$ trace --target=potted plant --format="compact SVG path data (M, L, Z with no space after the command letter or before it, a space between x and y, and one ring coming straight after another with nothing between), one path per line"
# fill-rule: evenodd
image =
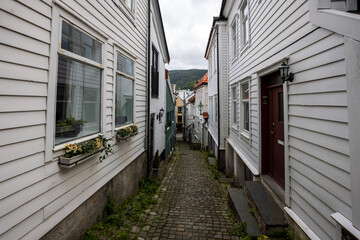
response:
M101 136L90 140L86 142L77 144L75 143L65 144L65 152L63 156L60 156L59 165L69 168L74 166L90 158L93 155L105 151L105 155L99 157L100 162L108 156L108 154L112 152L112 146L107 142L111 140Z
M70 114L69 118L66 118L62 120L58 120L56 124L56 137L66 137L70 138L75 137L82 131L82 128L86 122L85 121L81 119L77 120L73 117Z
M159 170L160 166L160 159L158 151L156 151L155 156L152 162L152 175L153 177L157 177L158 175Z
M131 125L124 128L119 129L116 134L116 138L118 142L124 140L128 139L128 138L137 134L138 134L138 128L136 124L131 124Z

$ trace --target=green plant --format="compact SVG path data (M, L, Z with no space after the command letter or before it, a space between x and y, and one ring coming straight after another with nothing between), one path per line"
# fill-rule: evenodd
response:
M144 214L146 209L148 209L151 204L156 204L157 202L154 197L157 192L160 185L161 181L157 179L143 179L139 184L139 191L138 195L129 198L119 205L116 204L116 199L109 195L103 210L103 215L94 226L89 229L84 236L83 239L87 240L104 239L130 239L131 227L129 226L136 225L142 227L146 225L146 221L142 214Z
M83 154L90 154L99 151L105 151L105 155L100 157L101 160L105 159L108 155L108 154L112 152L112 147L108 142L112 139L108 139L100 135L100 136L94 139L92 139L86 142L77 144L75 143L66 144L65 147L65 152L64 157L69 158L70 158Z
M254 208L250 208L250 212L253 216L255 213L255 209Z
M136 124L132 124L129 126L125 127L118 130L116 134L116 138L118 141L123 139L134 135L138 133L138 126Z
M257 238L257 240L263 240L268 238L268 236L264 235L259 235Z
M172 123L171 119L168 119L166 123L165 128L171 127Z
M152 163L153 168L159 168L160 166L160 159L158 151L156 151L155 156Z
M81 126L85 126L83 125L87 122L81 119L76 120L74 117L70 115L69 117L62 120L58 120L56 126L57 127L65 127L63 128L69 127L73 125L78 124Z

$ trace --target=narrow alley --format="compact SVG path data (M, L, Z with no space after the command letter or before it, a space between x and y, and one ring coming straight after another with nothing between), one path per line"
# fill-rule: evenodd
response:
M149 228L145 231L140 232L139 237L147 239L239 239L236 237L231 237L231 231L235 228L228 216L228 206L226 189L217 181L213 177L211 172L208 168L205 159L205 155L199 151L191 150L188 144L180 142L178 145L179 149L179 157L177 161L173 163L163 181L162 190L158 200L159 204L152 210L156 210L149 215L148 223L152 222Z

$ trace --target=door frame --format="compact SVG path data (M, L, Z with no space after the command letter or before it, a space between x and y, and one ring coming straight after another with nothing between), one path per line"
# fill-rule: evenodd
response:
M286 206L290 207L290 189L289 160L289 117L288 110L289 106L288 95L289 97L288 90L288 82L286 82L283 85L284 122L284 154L285 176L285 202ZM277 71L282 62L288 63L288 58L284 58L274 63L274 64L261 69L251 78L257 78L258 84L258 94L257 92L258 97L259 129L259 148L258 152L259 166L259 173L263 173L262 160L263 148L262 144L263 140L262 131L262 121L263 117L261 100L262 102L262 77Z

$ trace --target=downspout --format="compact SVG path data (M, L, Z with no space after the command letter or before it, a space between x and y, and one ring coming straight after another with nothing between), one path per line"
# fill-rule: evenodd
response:
M148 0L148 33L147 54L147 103L147 131L146 129L147 137L147 145L146 143L147 149L147 174L148 178L150 175L151 164L150 141L150 127L151 122L150 117L150 102L151 98L150 97L151 93L150 82L151 81L150 70L151 49L150 47L151 43L150 35L151 33L151 21L150 23L151 17L151 0Z
M220 85L219 81L220 77L219 58L219 40L218 25L216 26L217 42L217 62L217 85L218 103L218 161L220 161L220 144L221 146L220 137L220 132L221 126L220 121L221 117L220 110Z

